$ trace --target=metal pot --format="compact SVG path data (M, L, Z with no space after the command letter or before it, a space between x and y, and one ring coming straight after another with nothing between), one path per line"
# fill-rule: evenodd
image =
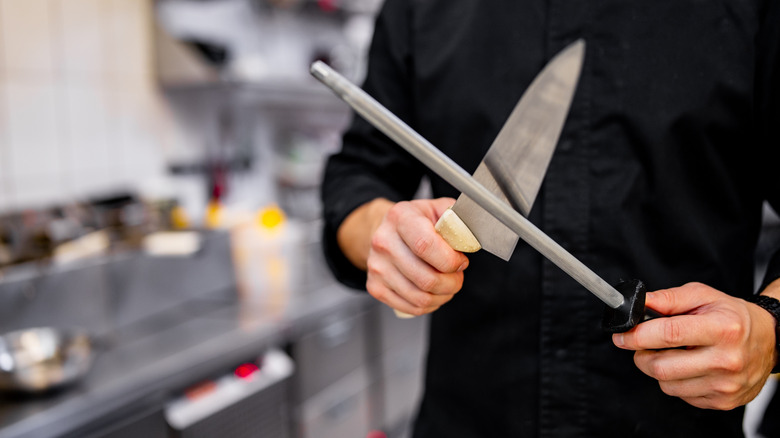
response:
M92 344L88 335L78 331L67 331L49 327L42 327L16 331L0 336L0 391L12 391L36 393L63 386L76 381L86 374L92 364Z

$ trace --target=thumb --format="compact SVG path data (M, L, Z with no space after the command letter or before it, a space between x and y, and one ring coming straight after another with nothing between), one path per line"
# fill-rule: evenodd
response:
M646 295L646 306L664 315L676 315L688 313L700 307L711 303L717 299L720 293L716 290L710 287L700 283L689 283L682 286L678 287L650 292Z
M434 222L449 208L455 204L455 199L447 197L441 197L443 198L438 198L431 200L431 205L433 209L435 218Z

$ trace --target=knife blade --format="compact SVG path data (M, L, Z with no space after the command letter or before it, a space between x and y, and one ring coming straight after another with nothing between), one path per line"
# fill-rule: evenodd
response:
M583 40L578 40L567 47L554 57L537 76L521 97L504 124L473 175L474 179L525 216L529 214L538 193L562 130L577 86L585 53L585 44ZM482 248L505 260L509 260L520 237L465 194L461 194L451 209L472 233ZM448 220L457 220L448 216L442 216Z
M612 331L625 331L642 321L645 315L644 302L644 286L639 280L618 285L619 291L608 283L529 221L524 216L479 183L461 167L365 92L325 64L318 61L311 65L311 74L330 89L364 118L425 165L461 192L465 194L549 260L555 264L609 307L605 320L605 329Z

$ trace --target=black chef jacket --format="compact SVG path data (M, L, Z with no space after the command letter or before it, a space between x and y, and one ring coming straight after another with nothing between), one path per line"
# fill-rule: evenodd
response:
M470 172L475 169L519 97L550 58L578 37L587 41L586 58L572 108L530 220L609 282L632 278L643 279L652 290L698 281L742 298L754 292L754 254L764 200L780 200L780 143L776 128L780 123L780 0L736 0L387 0L377 22L364 89ZM521 241L509 263L482 251L471 256L462 291L432 315L424 395L414 429L414 437L742 437L742 408L727 412L698 409L662 393L656 381L637 371L630 352L617 349L599 326L605 305ZM343 150L329 160L323 187L326 253L337 278L351 286L365 288L365 274L348 263L335 244L335 230L353 209L377 196L396 201L412 198L423 175L430 177L434 196L458 196L457 192L358 117L343 138ZM778 260L770 266L769 279L780 277Z

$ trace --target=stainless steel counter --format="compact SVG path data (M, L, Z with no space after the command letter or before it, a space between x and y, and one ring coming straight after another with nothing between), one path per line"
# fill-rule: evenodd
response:
M350 291L336 284L321 270L310 271L310 275L301 285L301 290L289 291L271 303L267 300L242 301L232 284L223 287L213 280L204 291L188 295L166 289L167 297L160 296L160 289L143 297L142 288L135 287L132 297L106 297L105 291L90 291L102 297L98 304L83 295L89 291L78 291L83 304L71 301L69 306L53 308L36 303L26 315L10 317L5 325L24 325L26 321L35 321L41 310L60 315L59 320L64 325L78 323L63 316L70 308L101 337L100 348L90 372L83 381L57 392L34 397L7 395L0 396L0 438L85 436L88 426L104 422L115 422L123 418L152 408L193 383L247 360L254 359L267 348L291 342L329 315L353 315L376 305L368 296ZM210 266L208 274L232 277L223 239L216 237L206 244L211 246L201 263ZM97 306L106 305L114 315L84 315L77 311L91 304ZM135 301L135 318L123 312L131 299ZM153 275L177 275L170 266ZM34 295L43 300L51 291L39 290ZM190 288L199 287L198 278L186 281ZM222 273L214 272L215 264L222 265ZM106 272L93 266L88 268L96 272ZM52 279L53 284L62 284L61 280ZM121 272L127 275L127 262Z

